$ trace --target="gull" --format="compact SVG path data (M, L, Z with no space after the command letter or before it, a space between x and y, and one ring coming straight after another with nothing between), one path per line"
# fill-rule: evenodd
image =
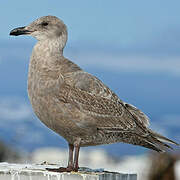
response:
M54 171L63 172L78 171L79 167L78 160L80 147L101 145L102 144L109 144L122 142L142 146L159 152L163 152L172 147L166 143L180 145L175 142L153 131L149 127L149 119L144 113L134 106L122 101L119 97L96 77L86 72L77 65L63 56L63 50L67 41L67 28L63 21L56 17L51 15L41 17L28 25L29 26L15 28L9 34L14 36L23 35L30 35L36 38L37 42L33 49L29 64L28 83L28 95L34 111L38 118L48 127L64 138L68 142L69 148L69 156L68 165L66 168L62 167L55 169L47 169Z

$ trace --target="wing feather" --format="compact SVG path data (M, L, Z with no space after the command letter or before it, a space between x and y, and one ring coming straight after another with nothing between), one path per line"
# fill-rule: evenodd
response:
M133 129L137 126L147 127L148 121L145 115L141 111L134 107L126 103L119 99L117 95L106 86L97 78L88 73L81 71L76 71L78 72L66 74L64 77L66 83L61 87L59 99L60 99L69 103L74 104L74 106L87 116L89 116L93 119L92 123L96 125L101 128L106 127L112 127L127 130ZM90 124L91 122L86 122Z

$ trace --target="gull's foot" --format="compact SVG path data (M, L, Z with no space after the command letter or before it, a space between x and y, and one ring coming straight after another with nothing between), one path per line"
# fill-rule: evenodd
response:
M60 172L58 173L65 172L70 172L75 171L73 172L78 172L78 171L77 167L76 169L72 167L66 167L68 168L61 167L59 168L46 168L46 170L53 172Z

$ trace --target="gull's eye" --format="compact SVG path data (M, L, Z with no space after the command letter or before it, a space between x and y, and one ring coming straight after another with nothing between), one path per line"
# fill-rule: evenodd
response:
M48 22L42 22L41 25L43 26L47 26L48 24Z

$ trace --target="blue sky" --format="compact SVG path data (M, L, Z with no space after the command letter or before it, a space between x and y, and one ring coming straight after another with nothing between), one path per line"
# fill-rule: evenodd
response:
M0 2L0 19L1 23L0 32L0 82L3 84L0 89L0 138L5 138L8 142L12 141L9 135L14 136L13 131L9 132L8 125L11 124L18 129L22 127L30 128L27 124L26 120L33 124L32 116L34 117L27 97L26 86L28 66L28 60L36 40L29 37L13 37L9 36L10 30L17 27L26 25L41 16L48 15L54 15L62 19L67 26L69 36L67 46L65 49L65 55L81 66L87 71L97 76L119 95L124 100L139 107L152 119L152 127L160 132L174 139L180 139L179 127L175 125L180 123L180 95L179 97L180 87L179 81L180 75L180 0L175 0L171 1L167 0L153 0L149 1L139 0L133 1L128 0L124 1L118 0L78 0L74 1L62 0L32 0L28 1L20 0L17 1L8 0ZM37 128L25 131L28 133L35 132L39 135L42 131ZM19 142L24 148L31 145L33 142L22 145L24 142ZM127 153L128 146L124 146L123 152ZM43 137L45 137L51 131L47 130ZM132 149L135 154L137 149ZM53 137L50 133L48 138ZM111 146L106 146L111 150ZM56 140L54 144L58 144ZM169 118L172 123L169 123Z

